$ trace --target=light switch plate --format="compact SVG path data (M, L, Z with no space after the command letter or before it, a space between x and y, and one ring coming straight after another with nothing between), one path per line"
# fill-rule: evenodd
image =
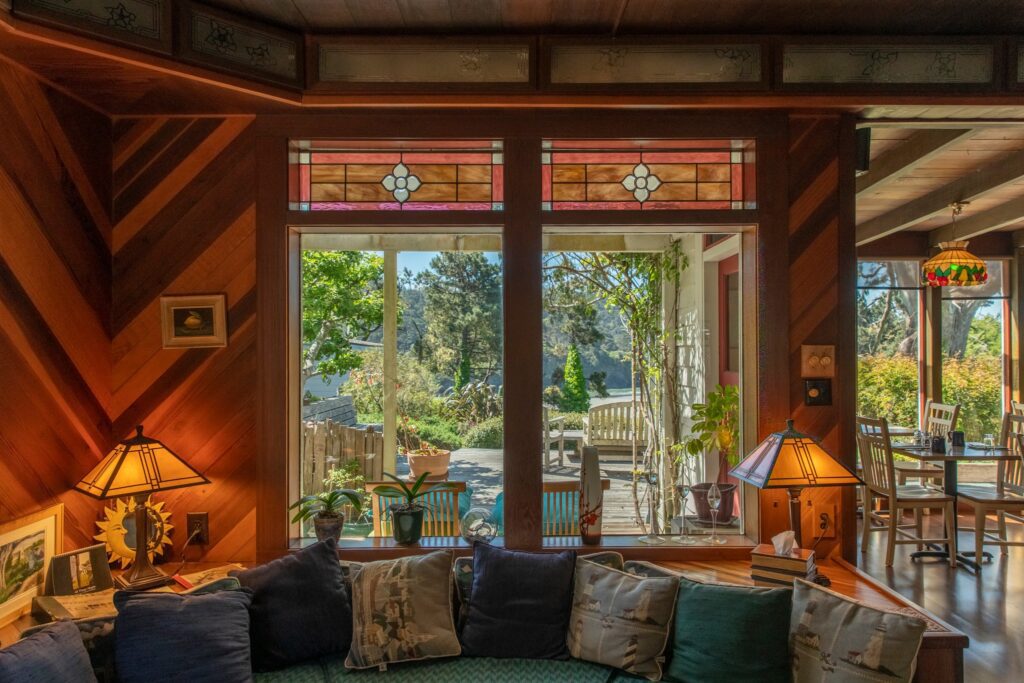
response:
M804 403L808 406L827 406L832 405L832 392L830 379L806 379L804 382Z
M835 376L835 345L801 345L801 378L831 378Z

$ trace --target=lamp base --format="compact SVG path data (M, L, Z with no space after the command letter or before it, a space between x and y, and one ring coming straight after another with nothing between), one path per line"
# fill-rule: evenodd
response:
M130 578L127 573L116 577L114 581L117 588L121 590L132 591L143 591L163 586L172 583L173 579L158 569L152 568L154 573L146 577L134 578Z
M131 567L115 579L116 586L123 590L140 591L159 587L169 583L173 580L163 572L152 565L148 555L149 525L149 518L146 506L147 494L141 494L135 496L135 547L136 555Z

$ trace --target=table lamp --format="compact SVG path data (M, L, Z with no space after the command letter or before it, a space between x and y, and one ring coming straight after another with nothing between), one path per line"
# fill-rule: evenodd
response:
M143 427L138 425L135 436L120 443L74 487L79 491L99 499L106 499L124 496L133 496L135 500L135 558L130 568L115 580L119 588L127 590L144 590L166 584L172 579L151 564L148 553L149 521L146 500L151 493L210 483L208 479L197 472L161 442L143 435Z
M784 431L771 434L730 471L730 475L760 489L783 488L788 489L790 523L797 545L802 547L800 512L800 494L804 488L813 487L860 485L864 483L857 475L822 448L815 439L796 431L790 418Z

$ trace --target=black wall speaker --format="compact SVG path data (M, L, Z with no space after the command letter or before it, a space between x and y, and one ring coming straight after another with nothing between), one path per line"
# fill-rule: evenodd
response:
M866 127L857 129L856 134L856 175L863 175L869 171L870 163L871 129Z

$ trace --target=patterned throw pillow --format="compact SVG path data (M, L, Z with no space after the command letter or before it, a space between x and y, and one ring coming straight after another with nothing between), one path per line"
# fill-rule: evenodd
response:
M889 681L910 681L913 677L917 654L926 628L925 622L917 618L871 608L809 582L797 579L794 586L790 627L790 647L793 654L793 679L795 683Z
M386 668L387 664L459 655L461 651L452 615L452 552L438 551L427 555L364 563L352 577L353 634L351 648L345 662L349 669Z
M577 559L572 611L567 641L570 652L573 657L618 668L654 681L661 680L663 655L669 636L679 584L676 577L643 578L580 559Z

